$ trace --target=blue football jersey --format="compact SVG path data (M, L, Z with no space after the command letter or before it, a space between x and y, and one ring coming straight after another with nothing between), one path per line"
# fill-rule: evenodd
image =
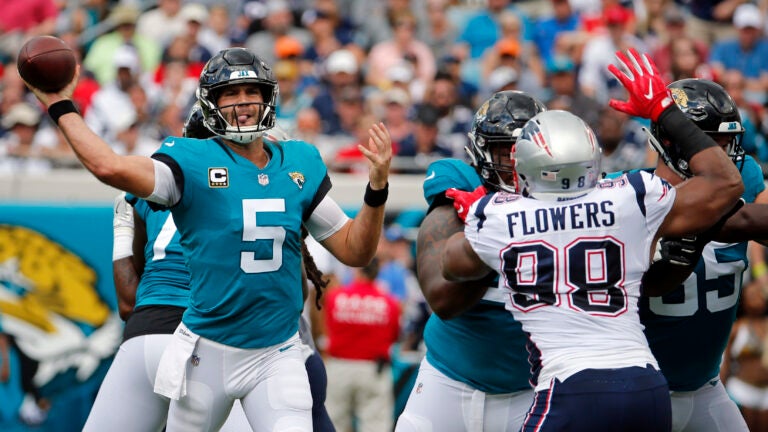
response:
M186 308L189 300L189 288L190 276L180 243L180 238L171 214L168 210L153 211L146 202L127 193L126 200L132 204L137 214L145 223L147 239L144 251L145 263L144 270L137 289L135 307L154 305L164 305L182 307Z
M661 297L641 297L639 305L641 321L645 326L645 335L664 375L672 391L694 391L718 376L722 356L736 315L742 282L742 274L747 265L747 243L731 243L710 242L705 248L703 254L694 271L679 288ZM761 169L751 157L747 156L741 172L745 190L742 197L750 204L765 187Z
M170 158L177 164L175 175L182 189L182 199L171 209L191 275L189 306L182 319L190 330L204 337L226 345L247 349L260 348L281 343L297 332L302 305L301 272L301 226L331 187L327 171L316 147L301 141L265 142L271 151L271 161L262 169L232 151L218 139L200 140L172 137L167 139L153 157L163 160Z
M505 308L501 290L492 286L480 302L462 314L450 320L443 320L434 313L429 317L424 332L428 361L446 376L487 393L498 394L530 389L529 380L531 373L526 347L527 337L521 326ZM480 177L471 166L457 159L443 159L432 163L428 168L423 188L426 201L430 207L437 197L451 187L470 191L482 184Z

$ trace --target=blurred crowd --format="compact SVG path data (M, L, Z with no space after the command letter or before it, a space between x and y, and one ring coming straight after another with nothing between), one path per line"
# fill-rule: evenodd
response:
M522 89L538 97L550 107L569 110L586 120L596 132L604 153L604 172L652 165L655 157L646 144L643 122L608 108L608 100L624 90L606 69L616 50L632 47L651 54L668 81L692 77L710 78L722 84L740 106L746 131L742 146L768 168L768 113L768 41L765 37L768 2L674 0L47 0L6 1L0 21L0 172L33 173L80 165L61 136L26 91L16 71L16 55L23 42L38 34L54 34L69 43L80 57L82 68L75 99L88 124L123 154L151 154L166 135L180 135L185 117L194 100L198 74L209 57L228 46L247 46L272 66L280 87L277 123L289 136L316 144L332 170L353 173L364 169L365 161L355 144L367 138L367 129L373 121L383 121L392 133L396 152L393 168L399 173L421 173L432 160L445 157L465 158L464 149L474 110L489 94L502 89Z
M603 150L604 172L655 166L655 152L648 147L644 121L608 108L609 98L624 99L623 88L607 70L615 51L631 47L650 54L668 81L694 77L713 79L723 85L740 108L745 134L741 145L762 165L768 178L768 22L768 1L705 0L301 0L6 0L0 19L0 173L45 173L52 169L82 168L68 144L23 85L16 68L16 55L24 42L35 35L56 35L70 44L80 58L81 74L74 98L87 123L121 154L151 155L167 135L179 135L194 99L198 76L208 58L225 47L246 46L261 56L272 68L279 85L277 124L288 136L316 144L330 169L346 173L367 172L366 161L355 144L368 138L368 127L377 120L386 124L392 135L395 155L392 167L397 173L422 173L433 160L448 157L466 159L464 148L475 110L493 92L512 89L528 91L552 109L570 110L591 125ZM374 401L378 411L391 403L395 414L402 409L422 353L421 332L429 312L414 276L413 239L424 212L401 212L383 233L375 267L357 272L339 265L317 248L313 253L331 282L324 311L308 308L319 348L327 354L329 362L329 408L338 423L348 408L333 402L356 390L356 383L346 382L340 390L330 384L349 377L349 361L367 360L391 365L395 391L388 402ZM397 316L397 328L382 328L379 339L367 338L370 350L359 350L359 340L344 322L358 307ZM361 291L372 284L382 289L383 299L371 305L358 305L333 292L338 288ZM757 249L753 262L762 263L761 284L768 286L764 249ZM357 422L366 415L358 411Z

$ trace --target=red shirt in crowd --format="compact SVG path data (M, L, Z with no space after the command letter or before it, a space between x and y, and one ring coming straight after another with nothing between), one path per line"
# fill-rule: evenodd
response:
M330 292L325 303L325 321L329 343L327 353L333 357L344 359L363 360L389 359L389 348L397 341L399 334L400 305L395 297L380 290L375 283L364 280L356 280L347 286Z
M58 15L59 11L54 0L0 0L0 27L0 33L20 30L25 32L30 29L49 19L55 19Z

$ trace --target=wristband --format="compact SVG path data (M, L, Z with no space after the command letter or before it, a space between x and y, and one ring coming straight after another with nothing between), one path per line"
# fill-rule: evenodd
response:
M123 226L114 228L113 239L113 261L128 257L133 256L133 248L134 228Z
M368 206L376 208L384 205L388 197L388 182L383 189L379 190L372 190L370 183L368 183L366 189L364 197L364 201Z
M695 155L701 151L711 147L718 147L717 143L688 118L674 103L671 106L666 108L659 116L659 123L669 137L672 146L674 146L680 156L687 162Z
M56 125L58 125L60 117L69 113L73 113L80 114L76 106L71 100L66 99L57 102L53 104L48 107L48 113L51 118Z

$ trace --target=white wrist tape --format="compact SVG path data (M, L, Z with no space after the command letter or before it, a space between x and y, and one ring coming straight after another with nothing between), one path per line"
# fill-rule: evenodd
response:
M133 255L133 245L134 229L122 226L120 227L115 227L113 235L113 261L128 257Z

